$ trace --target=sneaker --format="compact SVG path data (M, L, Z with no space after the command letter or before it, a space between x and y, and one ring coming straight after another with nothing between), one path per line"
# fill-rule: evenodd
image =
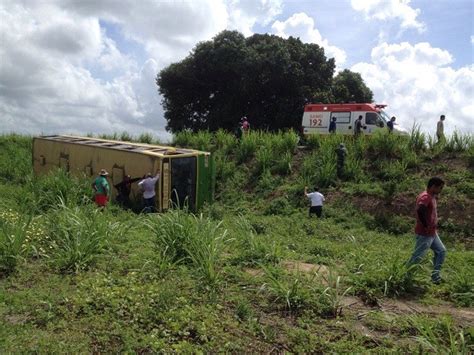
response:
M445 283L445 280L441 278L436 279L432 280L432 283L436 285L439 285Z

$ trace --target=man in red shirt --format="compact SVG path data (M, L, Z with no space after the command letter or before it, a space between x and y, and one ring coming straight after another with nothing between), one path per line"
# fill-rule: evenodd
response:
M415 227L416 241L415 249L409 263L411 265L418 264L431 247L434 253L432 279L433 283L438 284L441 282L440 271L445 258L446 249L439 237L437 231L437 198L444 186L444 181L438 177L433 177L428 182L426 191L419 194L416 200L416 225Z

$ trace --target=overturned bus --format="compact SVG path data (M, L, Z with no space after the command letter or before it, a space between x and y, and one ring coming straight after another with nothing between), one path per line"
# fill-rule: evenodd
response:
M92 177L98 174L101 169L106 169L109 173L109 180L112 192L112 200L116 197L117 191L112 187L123 181L125 176L129 174L132 178L141 177L150 172L154 175L159 174L160 178L156 186L156 209L161 212L168 209L174 204L181 206L187 206L192 210L198 210L204 203L213 201L215 178L215 167L211 153L195 150L164 146L108 140L95 138L61 135L33 137L33 159L34 171L36 175L45 174L52 170L60 168L74 175ZM142 197L137 184L132 184L130 199L134 202L138 203Z

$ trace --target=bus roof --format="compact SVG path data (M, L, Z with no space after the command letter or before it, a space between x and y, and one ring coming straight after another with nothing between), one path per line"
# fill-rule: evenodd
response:
M365 103L345 103L343 104L309 104L305 105L304 112L319 111L371 111L378 112L382 109L388 105L383 104Z
M201 154L210 154L209 152L168 146L154 145L142 143L136 143L87 137L63 135L49 135L45 136L39 136L34 138L37 139L53 141L104 148L139 153L161 157L165 157L185 155L187 156Z

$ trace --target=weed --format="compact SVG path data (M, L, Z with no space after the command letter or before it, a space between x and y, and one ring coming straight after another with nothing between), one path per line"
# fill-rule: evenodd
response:
M32 220L31 216L13 218L8 218L7 213L2 211L0 221L0 275L8 275L15 271L17 265L20 259L22 258L26 251L25 244L27 237L28 228Z
M329 310L331 314L334 318L341 316L342 312L342 300L353 287L348 287L344 289L341 284L342 278L334 273L330 269L327 276L321 276L328 285L324 290L322 294L324 298L328 301L329 305Z
M409 147L416 152L421 152L425 150L426 146L426 137L424 133L422 132L419 124L414 123L410 133L409 140Z
M307 282L304 278L302 273L298 272L296 275L292 275L291 280L285 280L280 273L276 269L260 265L264 271L267 281L261 287L262 290L268 290L274 297L275 302L281 301L284 302L286 310L290 313L294 313L307 302L308 295L302 286Z
M422 316L410 316L408 319L409 323L417 333L417 337L416 338L422 346L431 351L448 354L467 354L473 350L473 346L468 343L463 330L460 330L455 327L451 318L446 316L436 320Z

